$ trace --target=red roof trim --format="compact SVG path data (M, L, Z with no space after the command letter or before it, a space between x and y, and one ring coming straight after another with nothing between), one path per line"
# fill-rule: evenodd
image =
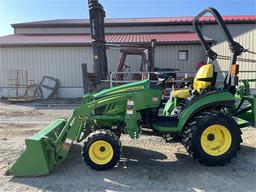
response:
M106 39L107 43L120 44L149 44L152 39L156 39L158 44L169 44L196 43L200 43L199 39L195 33L187 32L182 32L180 33L139 33L133 34L135 33L129 34L107 34ZM0 37L0 46L33 45L86 45L84 44L91 45L91 39L90 35L83 35L78 35L11 35ZM207 42L212 42L213 40L206 37Z

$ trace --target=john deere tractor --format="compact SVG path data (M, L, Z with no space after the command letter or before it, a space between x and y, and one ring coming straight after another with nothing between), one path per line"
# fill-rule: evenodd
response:
M53 169L64 161L67 156L73 142L83 142L82 149L82 157L87 165L96 170L106 170L112 168L118 164L122 151L120 138L121 134L127 134L133 139L138 139L142 133L164 137L167 141L170 137L176 137L184 146L190 155L201 163L209 166L222 165L230 162L236 155L242 141L240 128L250 126L256 127L256 96L251 94L249 84L245 81L243 85L238 88L238 79L239 67L236 63L237 57L242 54L245 50L240 44L234 41L220 15L214 8L208 8L195 17L193 25L209 58L209 62L198 70L191 88L173 90L167 103L162 102L163 85L171 82L172 78L165 76L159 76L159 83L155 84L147 80L123 85L101 91L97 93L88 93L83 98L82 105L73 111L73 115L68 119L59 119L54 122L31 138L26 140L26 150L14 165L7 172L16 176L36 176L48 174ZM232 54L229 69L224 82L221 86L215 86L216 74L214 65L217 55L206 43L198 25L200 23L199 18L207 13L211 13L216 19L229 43ZM97 9L102 16L104 14L103 7L95 0L91 0L90 5L90 11ZM98 48L104 51L102 40ZM93 59L107 58L105 56L99 55ZM94 54L98 50L94 47ZM96 20L92 19L97 24Z

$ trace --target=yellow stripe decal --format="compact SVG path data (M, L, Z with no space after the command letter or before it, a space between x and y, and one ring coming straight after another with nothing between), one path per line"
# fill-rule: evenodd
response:
M97 102L99 104L107 101L116 99L122 97L120 96L116 97L114 97L101 100Z
M132 91L137 91L145 89L144 88L144 86L136 86L138 87L134 87L126 88L122 89L108 93L108 95L118 93Z

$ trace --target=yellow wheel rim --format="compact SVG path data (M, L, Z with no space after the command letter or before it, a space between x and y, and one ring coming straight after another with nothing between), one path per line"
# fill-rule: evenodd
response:
M109 163L113 157L113 153L114 154L112 146L107 142L103 140L99 140L91 144L91 145L89 149L89 156L90 158L95 164L102 165Z
M201 136L201 145L204 151L208 154L212 156L218 156L222 155L228 151L231 145L232 141L232 137L228 129L225 127L221 125L216 125L218 124L210 126L204 130Z

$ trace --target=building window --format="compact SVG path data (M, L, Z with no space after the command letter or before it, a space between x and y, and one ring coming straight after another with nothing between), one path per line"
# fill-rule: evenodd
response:
M178 53L178 60L181 61L187 61L188 59L188 50L179 50Z

